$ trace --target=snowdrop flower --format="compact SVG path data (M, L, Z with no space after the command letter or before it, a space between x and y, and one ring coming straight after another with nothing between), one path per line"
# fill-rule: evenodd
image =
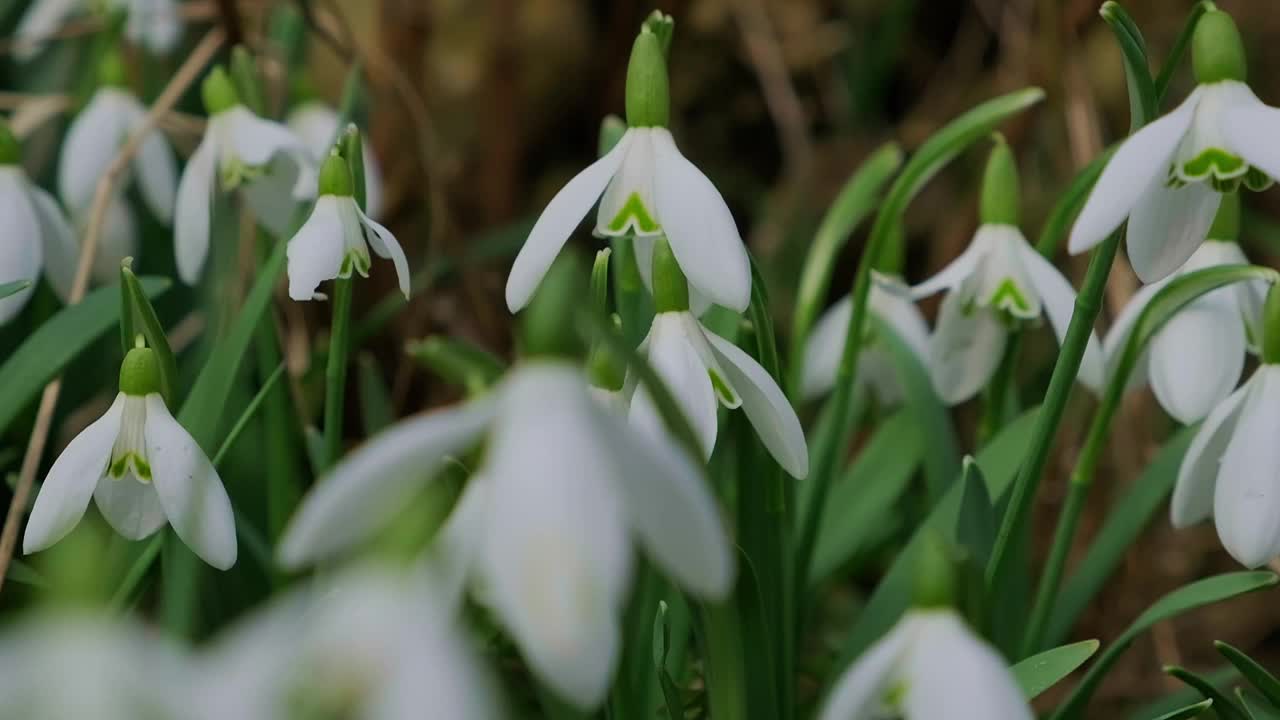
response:
M401 422L344 458L304 502L282 540L279 558L293 568L332 555L370 536L393 516L449 454L457 454L484 442L484 454L435 544L450 586L472 585L509 633L540 680L584 710L598 707L604 698L619 657L621 621L631 575L633 542L643 547L656 566L697 597L721 599L732 589L735 571L730 542L705 479L680 449L630 428L624 419L597 405L580 368L545 358L516 367L491 393L468 403Z
M1273 286L1266 300L1261 364L1246 383L1215 406L1195 435L1180 466L1171 503L1171 517L1174 527L1183 528L1213 516L1221 543L1236 560L1247 567L1259 567L1280 554L1280 477L1276 477L1280 461L1280 402L1280 292Z
M1246 351L1257 352L1265 283L1255 282L1220 288L1202 296L1175 314L1153 338L1148 349L1138 361L1129 380L1130 389L1140 387L1149 381L1159 403L1172 417L1185 424L1196 423L1227 397L1236 386L1243 371ZM1142 287L1121 312L1104 342L1105 355L1112 363L1122 353L1139 315L1159 290L1179 275L1215 266L1249 264L1235 240L1210 239L1199 247L1182 267L1167 279ZM1211 232L1210 237L1234 237L1235 232Z
M318 198L309 218L289 242L287 250L290 297L295 300L325 299L315 291L322 281L350 277L353 271L367 278L370 267L369 246L381 257L392 259L399 281L399 287L407 300L410 293L410 279L407 259L395 237L384 227L373 220L361 210L353 195L352 179L347 162L334 150L325 161L320 174Z
M217 191L244 190L243 196L259 221L273 233L281 235L287 232L298 202L313 197L316 186L315 168L310 152L298 137L281 124L260 118L240 102L234 87L223 69L219 66L203 81L203 100L210 117L205 134L183 171L177 190L175 234L175 256L180 277L190 286L198 281L208 251L214 201Z
M814 399L828 392L834 387L847 336L853 300L847 295L820 316L806 344L802 382L802 394L807 399ZM876 273L873 277L868 306L871 314L891 328L924 365L929 355L929 330L924 318L910 296L909 291L898 279ZM858 384L867 386L882 405L897 405L904 397L893 359L884 342L869 325L863 351L858 364Z
M885 637L870 647L838 681L818 720L874 720L885 717L900 717L906 720L1033 720L1031 710L1001 656L973 633L954 610L947 608L911 609Z
M420 574L406 575L391 568L358 568L285 597L226 632L197 662L197 671L203 681L192 705L199 719L275 720L298 717L340 717L352 720L405 720L427 716L460 720L492 720L502 717L493 683L459 633L447 604L429 592Z
M174 0L77 0L36 0L30 4L15 32L16 37L24 42L13 52L17 58L24 61L31 59L44 48L44 41L56 33L72 15L85 10L122 10L127 14L126 35L131 42L141 45L156 54L166 53L173 49L181 38L184 23L179 3Z
M339 115L334 109L317 100L300 104L291 110L286 119L286 124L302 141L309 149L316 164L322 164L339 135ZM381 198L383 185L381 167L367 138L362 138L366 199L366 212L371 218L380 219L383 211Z
M174 720L188 717L187 696L191 679L189 657L143 626L125 619L82 614L36 616L8 629L0 638L0 717L45 720L76 720L89 717L99 720L135 720L139 718Z
M1140 129L1121 144L1104 169L1070 233L1069 250L1080 254L1099 243L1128 217L1127 250L1134 271L1145 283L1160 280L1182 266L1205 238L1224 192L1234 192L1242 185L1256 191L1267 187L1280 173L1280 148L1273 140L1280 123L1280 111L1263 104L1245 83L1246 63L1238 31L1229 14L1210 9L1198 22L1191 47L1198 86L1177 109Z
M934 333L930 339L930 368L938 397L950 404L961 403L977 394L992 377L1000 364L1011 327L1046 316L1060 343L1065 336L1073 311L1075 292L1067 278L1029 244L1016 225L1018 197L1016 167L1010 149L1000 140L991 153L984 180L982 199L982 222L967 250L936 274L911 290L918 300L945 290ZM1103 380L1104 360L1098 340L1092 332L1077 376L1090 390L1098 391Z
M194 552L212 566L224 570L234 565L237 549L232 507L215 468L196 442L172 416L159 392L160 378L159 363L152 349L137 346L127 354L120 371L120 393L106 413L72 440L50 469L31 511L23 541L24 553L30 554L50 547L69 533L82 518L91 496L110 525L125 538L138 541L153 534L167 523Z
M669 108L666 67L660 40L645 26L633 45L627 76L627 117L629 128L610 151L576 176L553 198L535 224L514 263L506 286L506 300L513 313L525 306L575 227L599 199L595 233L607 237L634 235L638 263L645 269L654 244L664 234L693 290L691 296L742 312L749 305L751 277L750 263L733 218L722 196L708 179L679 152L667 127Z
M0 236L0 284L26 279L34 284L41 271L50 248L62 248L76 245L71 229L56 200L30 180L20 163L20 145L5 122L0 121L0 218L4 218L6 229ZM19 313L30 298L33 288L29 287L0 301L0 324L7 322Z

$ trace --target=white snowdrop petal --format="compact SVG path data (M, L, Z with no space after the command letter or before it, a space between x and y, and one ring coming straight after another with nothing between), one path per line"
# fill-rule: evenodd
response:
M1219 536L1225 548L1241 564L1251 568L1261 567L1280 553L1280 485L1276 481L1276 468L1280 467L1280 409L1280 365L1263 365L1252 381L1231 438L1222 457L1214 498L1214 517Z
M27 279L34 285L39 276L43 258L43 249L41 225L35 206L34 196L28 193L28 183L22 171L15 167L0 168L0 215L8 224L6 231L0 235L0 284ZM20 312L30 297L34 287L28 288L0 300L0 325L10 320Z
M129 132L123 91L105 87L95 93L88 104L69 124L59 158L58 171L58 193L74 213L87 211L92 202L97 184L105 173Z
M1023 239L1020 249L1024 265L1036 290L1040 294L1043 310L1060 344L1064 341L1074 310L1076 292L1066 277ZM1103 387L1106 363L1102 345L1095 333L1091 330L1077 375L1079 381L1096 394L1100 394Z
M899 337L922 361L927 357L929 338L929 329L926 320L913 300L910 288L897 279L874 273L869 298L869 309L892 327L897 333Z
M1221 459L1231 439L1252 382L1250 380L1220 403L1212 410L1194 436L1180 465L1171 501L1171 523L1178 528L1187 527L1211 516L1214 508L1214 497Z
M517 312L525 307L568 238L599 198L610 180L617 171L634 136L633 131L628 131L612 149L573 178L553 197L535 223L514 262L506 284L506 301L511 312Z
M368 538L393 517L413 491L429 480L447 454L459 451L474 443L489 424L494 411L492 398L485 397L460 406L438 410L399 422L344 457L306 496L282 538L278 550L280 562L286 567L295 568L336 554Z
M104 415L86 428L71 441L55 461L42 485L27 522L23 543L23 553L32 553L49 547L64 537L79 521L85 511L99 479L107 470L113 445L119 432L125 397L121 393Z
M318 199L309 218L290 240L286 249L289 281L289 295L293 300L302 301L312 300L317 295L316 290L322 282L336 278L339 274L346 250L343 224L339 216L340 210L338 203L350 200L333 196L324 196Z
M258 222L272 233L282 237L291 231L300 203L294 189L305 174L289 156L277 155L269 163L264 174L242 187L242 196Z
M911 640L914 631L909 614L881 639L871 646L835 681L833 689L817 720L869 720L878 716L885 695L894 683L896 670Z
M1235 102L1223 108L1220 115L1219 128L1231 150L1242 157L1246 161L1273 178L1280 177L1280 149L1276 145L1275 138L1276 128L1280 126L1280 110L1265 105L1242 83L1243 93L1234 94Z
M463 601L467 583L474 573L489 522L490 488L493 482L479 472L471 474L463 491L427 552L425 563L438 598L450 607L458 608Z
M164 225L170 225L173 221L178 177L176 160L172 149L162 132L152 129L145 137L133 162L139 189L143 198L153 215Z
M190 434L172 417L160 396L154 393L146 396L146 420L144 428L147 457L152 469L152 483L170 525L186 545L210 565L221 570L229 569L236 561L237 543L233 510L221 480L211 462Z
M312 164L311 156L301 139L281 123L259 117L244 106L236 106L224 112L228 138L235 156L248 166L266 166L279 154L287 155L304 166Z
M802 479L808 475L808 452L803 430L793 408L778 385L765 369L745 352L732 343L708 331L706 336L726 376L741 398L742 408L765 446L782 467L795 478Z
M1068 244L1071 254L1078 254L1095 246L1124 221L1153 183L1162 181L1169 168L1179 143L1191 125L1200 94L1198 90L1192 92L1178 108L1144 127L1124 141L1107 163L1071 229Z
M917 300L931 296L944 290L954 290L979 271L984 258L990 250L989 238L983 233L984 225L963 252L930 278L910 288L910 296Z
M215 140L207 132L205 137L188 160L179 181L176 198L174 231L175 245L175 259L180 278L188 285L195 285L198 281L208 253L215 191L217 190L218 156L219 151Z
M846 342L849 321L852 314L852 302L850 297L845 296L823 314L816 322L807 340L804 355L804 370L802 374L802 394L807 399L813 399L831 390L834 386Z
M1168 279L1143 286L1137 290L1117 315L1102 342L1103 352L1107 363L1105 376L1109 382L1116 369L1117 364L1138 319L1155 294L1166 285ZM1142 352L1131 371L1125 387L1129 391L1136 390L1147 383L1149 354L1149 348Z
M903 686L902 711L906 718L947 718L957 720L1033 720L1034 715L1002 657L964 625L964 621L952 610L918 612L922 622L908 651L903 669Z
M655 316L648 340L646 354L651 365L691 425L705 454L709 458L715 444L718 428L718 402L707 368L686 335L681 313L661 313ZM642 386L637 388L632 400L630 415L632 422L645 431L657 435L667 434L668 430L648 390Z
M59 298L66 302L70 295L79 261L80 244L54 197L32 183L30 187L31 206L40 225L39 238L45 275ZM111 246L117 244L121 237L106 231L121 229L107 224L100 240L100 248L94 264L95 271L100 265L99 261L111 254ZM112 219L110 215L113 208L108 206L108 222ZM118 273L120 258L115 260Z
M81 0L40 0L30 4L15 30L15 36L26 41L14 49L14 55L21 61L31 60L45 45L33 41L44 40L58 31L71 14L79 8Z
M712 302L739 312L745 311L750 303L751 285L750 261L732 215L719 192L700 170L680 154L669 132L660 128L651 129L655 155L654 191L659 223L666 235L675 258L691 284Z
M374 252L382 258L391 259L397 275L400 290L407 300L410 295L410 273L406 256L401 246L393 234L383 226L372 219L357 206L356 210L361 224L369 231L367 239Z
M143 45L155 54L167 53L175 48L181 38L184 25L180 7L175 0L130 0L130 6L126 32L131 41Z
M1131 264L1137 276L1145 282L1153 282L1165 278L1185 263L1205 239L1221 201L1221 195L1206 183L1196 182L1175 189L1167 186L1158 179L1136 204L1130 217L1126 239L1126 246Z
M941 399L949 405L956 405L976 395L992 377L1002 357L1007 339L1007 329L994 312L975 306L966 307L964 287L947 294L943 299L929 347L929 367L935 389Z
M149 482L141 482L130 472L118 479L105 475L98 480L93 496L100 512L117 533L129 540L138 540L148 537L166 524L167 519L154 486Z
M1162 407L1173 417L1183 424L1191 424L1204 417L1233 391L1243 371L1246 342L1243 324L1229 295L1225 303L1216 298L1205 297L1184 308L1167 321L1150 343L1149 367L1152 388Z

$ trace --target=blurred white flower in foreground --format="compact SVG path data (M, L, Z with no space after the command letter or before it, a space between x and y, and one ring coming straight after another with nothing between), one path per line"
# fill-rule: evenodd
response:
M911 289L917 300L946 289L934 332L930 339L930 366L936 391L943 400L954 405L973 397L987 384L1000 364L1011 327L1019 322L1037 319L1044 313L1061 343L1072 316L1076 294L1067 278L1033 248L1014 225L988 223L979 227L969 247L936 275ZM1099 340L1091 333L1077 378L1095 392L1103 381L1104 359Z
M291 568L332 555L372 535L396 513L450 453L459 453L484 442L484 455L437 541L439 561L457 584L468 579L509 632L540 680L583 709L598 707L608 690L620 649L620 622L630 583L633 541L643 546L654 563L686 589L703 598L723 598L731 589L735 573L733 553L717 506L702 475L682 451L637 431L596 403L579 367L541 360L516 368L489 396L399 423L345 458L306 499L281 542L280 559Z
M15 48L14 55L20 60L30 60L46 46L44 41L57 33L71 16L81 11L112 11L123 10L127 15L125 34L131 42L141 45L156 54L166 53L174 48L180 40L184 25L179 2L175 0L33 0L15 30L15 37L24 41Z
M143 626L125 619L81 614L36 616L6 630L0 637L0 717L33 720L136 720L140 718L172 720L189 717L189 657Z
M803 394L806 399L814 399L828 392L834 387L847 336L853 300L847 295L821 315L807 341L804 357ZM929 331L926 321L911 297L908 289L898 279L876 273L873 277L868 303L870 313L891 328L920 361L922 366L928 366ZM893 359L883 340L868 323L858 367L858 384L867 386L881 404L892 406L903 400L903 391Z
M352 178L346 161L335 151L327 157L321 170L317 200L308 219L289 242L287 249L290 298L300 301L325 298L315 291L324 280L350 277L354 271L367 278L370 265L369 246L380 256L393 261L400 288L406 299L410 296L410 277L407 259L395 236L363 212L353 196Z
M181 279L191 286L198 281L208 253L215 197L238 188L259 222L277 236L286 234L299 202L314 197L316 186L316 169L310 152L298 137L282 124L260 118L240 102L234 87L222 67L217 67L206 78L202 89L204 102L209 118L204 136L185 166L177 189L175 230L175 258Z
M57 254L60 248L77 246L68 222L57 202L53 197L30 180L20 163L20 146L6 123L0 120L0 218L4 218L5 230L0 235L0 284L23 280L31 281L33 286L45 265L46 257ZM7 322L21 311L34 291L29 287L0 301L0 324Z
M215 468L191 435L173 418L159 392L159 368L153 349L139 347L130 351L121 367L119 395L104 415L77 435L57 458L44 481L30 514L23 542L24 554L43 550L65 537L80 521L92 496L105 519L119 534L133 541L146 538L168 523L187 546L213 567L226 570L235 563L237 548L232 506Z
M447 603L429 593L423 577L385 568L364 568L323 579L309 588L288 595L230 629L197 659L195 670L202 683L191 704L198 720L279 720L283 718L340 717L349 720L409 720L413 718L447 718L451 720L495 720L503 716L494 683L477 661Z
M872 646L838 679L819 720L875 720L886 717L900 717L906 720L1032 720L1034 716L1001 656L972 632L953 609L911 609L886 636Z
M1280 124L1280 111L1263 104L1245 83L1245 58L1238 31L1229 15L1215 9L1205 13L1197 23L1192 45L1196 79L1200 84L1175 110L1147 125L1122 142L1103 170L1070 233L1069 250L1077 254L1095 246L1127 218L1127 251L1135 273L1145 282L1159 281L1183 265L1205 238L1224 192L1236 191L1241 184L1253 190L1265 189L1280 172L1280 147L1274 140Z
M290 111L286 119L286 124L302 141L309 149L317 166L324 162L339 135L339 115L336 110L319 101L311 101L300 104ZM363 138L363 162L365 178L366 214L375 220L382 219L382 174L380 165L367 138Z
M1149 382L1160 405L1179 422L1190 424L1202 419L1235 389L1243 371L1246 351L1258 351L1262 307L1266 289L1263 283L1246 283L1218 289L1200 297L1176 313L1157 333L1135 366L1128 382L1131 390ZM1120 313L1104 341L1104 348L1109 362L1116 362L1142 311L1168 282L1186 273L1221 265L1249 264L1237 242L1210 240L1201 245L1181 268L1166 279L1141 288Z
M665 235L695 295L734 310L744 311L750 302L751 264L733 218L722 196L706 176L680 153L666 125L668 113L666 66L659 40L645 27L635 41L628 70L627 109L629 128L611 150L572 179L547 205L515 260L505 289L509 309L515 313L526 305L569 236L595 203L600 202L594 231L601 236L635 235L638 263L645 268L644 257L658 237Z

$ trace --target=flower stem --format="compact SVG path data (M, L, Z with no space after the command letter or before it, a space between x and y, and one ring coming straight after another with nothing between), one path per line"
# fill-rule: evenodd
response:
M326 385L324 431L325 468L332 467L342 452L345 381L347 373L353 277L336 278L333 285L333 317L331 326L330 345L326 370Z
M1003 426L1010 413L1006 412L1009 401L1009 392L1013 383L1018 352L1022 333L1018 331L1010 332L1000 363L984 398L983 415L978 428L979 445L983 444L997 433Z
M711 718L736 719L748 717L745 699L746 691L744 680L743 649L740 632L741 624L736 606L731 599L722 604L703 606L703 633L705 660L707 667L708 700Z

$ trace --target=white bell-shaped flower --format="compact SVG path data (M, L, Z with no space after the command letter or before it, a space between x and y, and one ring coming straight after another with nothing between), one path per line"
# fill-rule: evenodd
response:
M46 40L57 33L70 17L80 12L93 10L106 11L124 10L127 14L125 33L131 43L140 45L157 54L167 53L176 46L181 37L184 26L180 3L176 0L67 0L34 0L28 7L15 32L15 37L21 41L14 53L19 60L29 60L44 49Z
M38 552L58 542L77 526L92 496L105 519L122 537L140 541L168 523L188 547L214 568L227 569L235 563L237 549L233 510L216 469L190 434L173 418L159 392L159 368L153 349L139 347L130 351L121 367L120 392L108 411L73 439L51 467L31 511L23 542L24 553Z
M837 680L818 720L875 720L896 716L908 720L1031 720L1035 717L1002 657L974 634L953 609L911 609L885 637L873 645Z
M1257 352L1262 308L1266 290L1265 283L1256 282L1221 288L1200 297L1178 312L1159 330L1135 365L1128 381L1128 389L1135 389L1149 382L1158 402L1173 417L1186 425L1199 421L1232 392L1242 375L1246 351ZM1184 265L1167 278L1141 288L1119 314L1104 341L1104 350L1109 362L1114 362L1123 350L1141 312L1167 283L1186 273L1221 265L1248 264L1247 259L1235 241L1209 240L1200 246Z
M802 394L807 399L814 399L829 392L834 386L847 337L853 302L847 295L825 312L815 324L806 344L802 382ZM892 329L921 362L926 367L929 355L929 331L926 321L911 297L909 290L898 279L875 273L868 300L869 312ZM870 389L880 403L887 406L897 405L904 399L896 365L883 340L868 326L857 368L857 383Z
M0 235L0 284L23 280L35 283L45 265L46 257L58 254L63 248L78 247L71 228L57 201L49 194L30 180L19 161L20 147L6 124L0 122L0 218L4 218L7 225L5 232ZM0 324L6 323L20 312L30 298L33 288L29 287L0 300Z
M316 167L310 152L300 139L283 125L257 116L239 101L234 86L220 66L206 77L203 88L204 103L209 114L205 135L185 166L177 189L175 230L175 258L181 279L191 286L198 281L208 253L214 201L219 192L239 189L258 221L277 236L287 233L299 202L313 197L316 189Z
M321 282L340 277L350 277L353 271L367 278L371 263L369 253L370 246L378 256L392 260L401 290L407 300L410 293L410 276L407 258L393 234L362 211L352 194L352 181L347 163L335 150L325 161L320 176L319 196L309 218L289 242L287 252L290 297L295 300L325 299L316 290Z
M479 664L447 602L435 596L419 574L406 575L391 568L356 568L286 596L230 629L196 660L196 673L203 679L190 707L196 720L276 720L299 717L339 717L351 720L395 720L430 717L464 720L496 720L503 716L492 679Z
M339 115L336 110L319 101L309 101L299 105L290 111L286 119L286 125L309 147L316 165L322 164L339 136ZM362 136L366 215L380 221L383 210L382 203L383 183L381 165L373 152L368 138Z
M750 304L751 265L729 208L711 181L678 151L667 125L668 110L666 67L659 39L645 27L635 41L628 71L627 94L628 129L610 151L573 178L551 201L536 222L513 265L506 287L506 300L512 313L523 309L568 238L587 213L599 201L595 232L601 236L635 235L639 265L647 267L644 256L659 237L665 235L696 296L740 312Z
M632 545L637 542L667 575L700 598L722 599L733 587L734 557L718 508L701 473L679 448L635 430L596 402L580 369L556 362L536 361L517 368L490 394L459 407L436 411L398 424L346 457L303 503L280 545L280 559L291 568L330 556L368 537L389 521L446 457L485 442L484 454L434 547L454 580L444 585L472 584L515 641L538 679L581 708L595 708L603 701L619 657L622 614L630 581Z
M935 275L911 290L918 300L946 290L934 332L930 339L929 363L938 397L953 405L973 397L988 383L1000 363L1012 324L1045 316L1060 342L1065 336L1074 308L1075 292L1067 278L1033 248L1015 225L985 224L978 229L968 249ZM1102 385L1105 362L1098 339L1091 333L1077 378L1096 393Z
M1211 9L1198 22L1192 43L1198 87L1175 110L1140 129L1119 146L1098 179L1070 234L1069 250L1079 254L1098 244L1127 218L1127 250L1133 270L1145 283L1160 280L1181 267L1205 238L1224 192L1236 191L1242 184L1252 190L1265 189L1280 172L1280 149L1273 140L1280 123L1280 110L1264 105L1244 82L1245 62L1236 25L1226 13Z

